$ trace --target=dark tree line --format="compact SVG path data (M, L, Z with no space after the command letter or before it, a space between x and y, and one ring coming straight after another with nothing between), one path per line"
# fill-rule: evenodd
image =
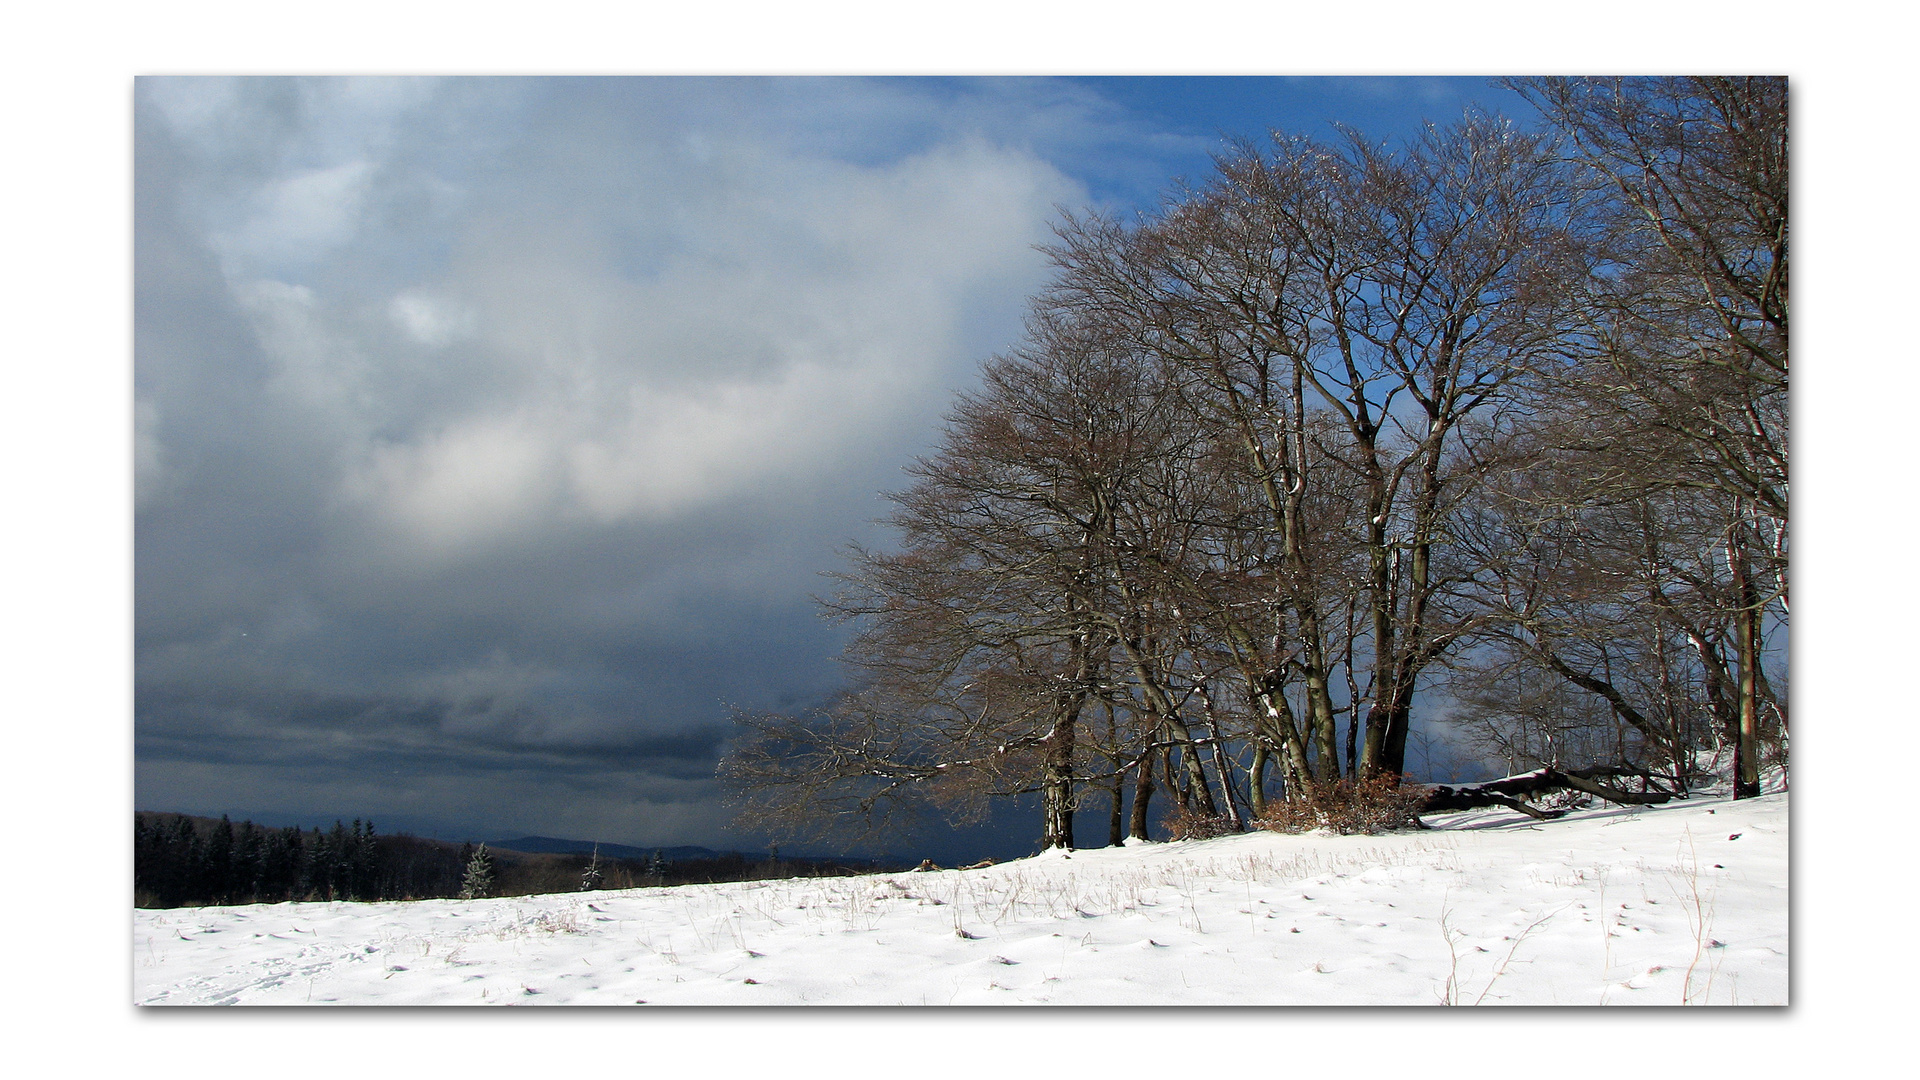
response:
M179 815L135 815L135 889L137 906L168 907L192 903L244 903L295 900L371 900L454 895L460 880L458 849L406 836L377 836L372 822L356 819L349 825L337 821L330 831L262 828L247 820L237 825L223 816L218 823L202 830L191 817Z
M747 714L723 768L750 822L782 834L885 825L896 812L958 814L997 796L1038 795L1043 846L1073 846L1075 810L1103 806L1108 843L1148 835L1156 799L1177 836L1239 829L1286 803L1290 814L1349 801L1356 785L1404 776L1417 701L1444 702L1481 757L1583 777L1597 767L1684 794L1703 752L1726 752L1741 796L1757 794L1763 755L1785 765L1784 641L1788 608L1786 90L1781 78L1533 79L1514 83L1549 123L1541 134L1477 113L1401 146L1283 136L1223 153L1213 177L1136 222L1086 214L1059 227L1052 284L1034 301L1023 346L984 365L980 388L959 397L939 445L892 498L896 547L853 551L828 610L858 627L847 657L856 687L829 707L801 715Z
M247 821L236 824L223 816L217 823L180 814L136 813L134 829L135 905L141 907L317 901L367 901L548 894L590 889L623 889L712 882L842 875L875 870L873 862L759 856L727 851L697 858L667 858L659 851L644 859L502 850L407 835L378 835L371 821L336 822L332 829L264 828ZM470 872L482 851L483 875Z

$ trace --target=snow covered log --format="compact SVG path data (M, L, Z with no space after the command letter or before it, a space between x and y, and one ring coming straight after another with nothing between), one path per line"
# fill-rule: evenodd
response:
M1621 769L1596 768L1564 771L1546 770L1551 778L1557 778L1563 785L1619 804L1636 805L1655 805L1665 803L1674 796L1671 792L1656 790L1634 793L1600 783L1597 778L1637 775L1651 788L1653 780L1644 773L1634 773Z
M1419 812L1428 813L1502 806L1541 820L1560 817L1565 811L1538 809L1523 801L1525 797L1558 790L1573 789L1619 804L1642 805L1665 803L1674 796L1666 791L1629 792L1598 781L1600 777L1612 778L1624 775L1638 775L1650 784L1652 778L1628 770L1599 767L1564 771L1548 767L1478 785L1456 788L1442 785L1431 788Z
M1432 787L1418 812L1423 814L1483 808L1490 806L1502 806L1541 820L1556 818L1564 814L1562 810L1540 810L1501 792L1488 790L1489 785L1456 789L1445 785Z

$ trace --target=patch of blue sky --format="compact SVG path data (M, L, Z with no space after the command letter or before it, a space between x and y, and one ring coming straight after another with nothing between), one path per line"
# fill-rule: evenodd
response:
M1183 178L1198 185L1212 172L1213 155L1238 139L1264 145L1273 131L1335 140L1343 130L1354 130L1372 140L1395 142L1415 138L1428 123L1446 125L1476 107L1530 126L1536 114L1518 94L1495 85L1492 77L1464 76L1081 76L1063 80L1086 88L1129 115L1136 126L1156 132L1161 181L1142 181L1097 161L1087 163L1086 172L1074 169L1098 201L1123 200L1150 208L1169 178Z

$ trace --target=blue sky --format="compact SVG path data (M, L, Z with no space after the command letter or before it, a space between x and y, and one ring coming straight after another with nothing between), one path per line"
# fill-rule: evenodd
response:
M442 835L553 834L636 844L736 844L711 775L732 707L803 707L833 692L844 630L821 621L811 601L846 542L884 540L871 524L982 359L1017 340L1026 299L1046 278L1041 245L1061 209L1145 210L1181 175L1201 180L1224 136L1258 138L1271 128L1328 136L1338 122L1390 139L1512 97L1476 78L428 79L141 78L135 88L135 805L274 821L351 816Z

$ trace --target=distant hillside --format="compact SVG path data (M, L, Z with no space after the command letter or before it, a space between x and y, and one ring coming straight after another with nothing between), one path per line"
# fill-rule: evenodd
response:
M142 907L319 899L364 900L414 899L454 896L460 889L471 848L457 842L377 833L364 819L326 829L264 828L252 822L143 811L135 813L135 904ZM873 859L751 854L680 845L656 849L599 843L598 887L611 890L694 883L863 873L896 866ZM595 847L594 842L531 836L486 843L495 869L489 895L526 895L580 890Z
M502 849L527 853L591 855L596 848L603 858L648 859L657 851L665 861L680 861L734 857L750 859L755 856L736 851L720 851L698 846L641 847L605 842L596 842L540 836L526 836L515 839L490 840L485 842L490 849Z
M596 842L541 836L526 836L518 838L486 841L488 848L530 854L557 854L591 856L596 849L603 860L650 860L657 851L663 862L671 864L713 864L746 865L775 862L773 854L711 849L700 846L639 847L607 842ZM871 857L823 855L779 855L776 860L782 864L809 867L842 867L854 870L874 870L896 865L909 866L913 861L890 857Z

